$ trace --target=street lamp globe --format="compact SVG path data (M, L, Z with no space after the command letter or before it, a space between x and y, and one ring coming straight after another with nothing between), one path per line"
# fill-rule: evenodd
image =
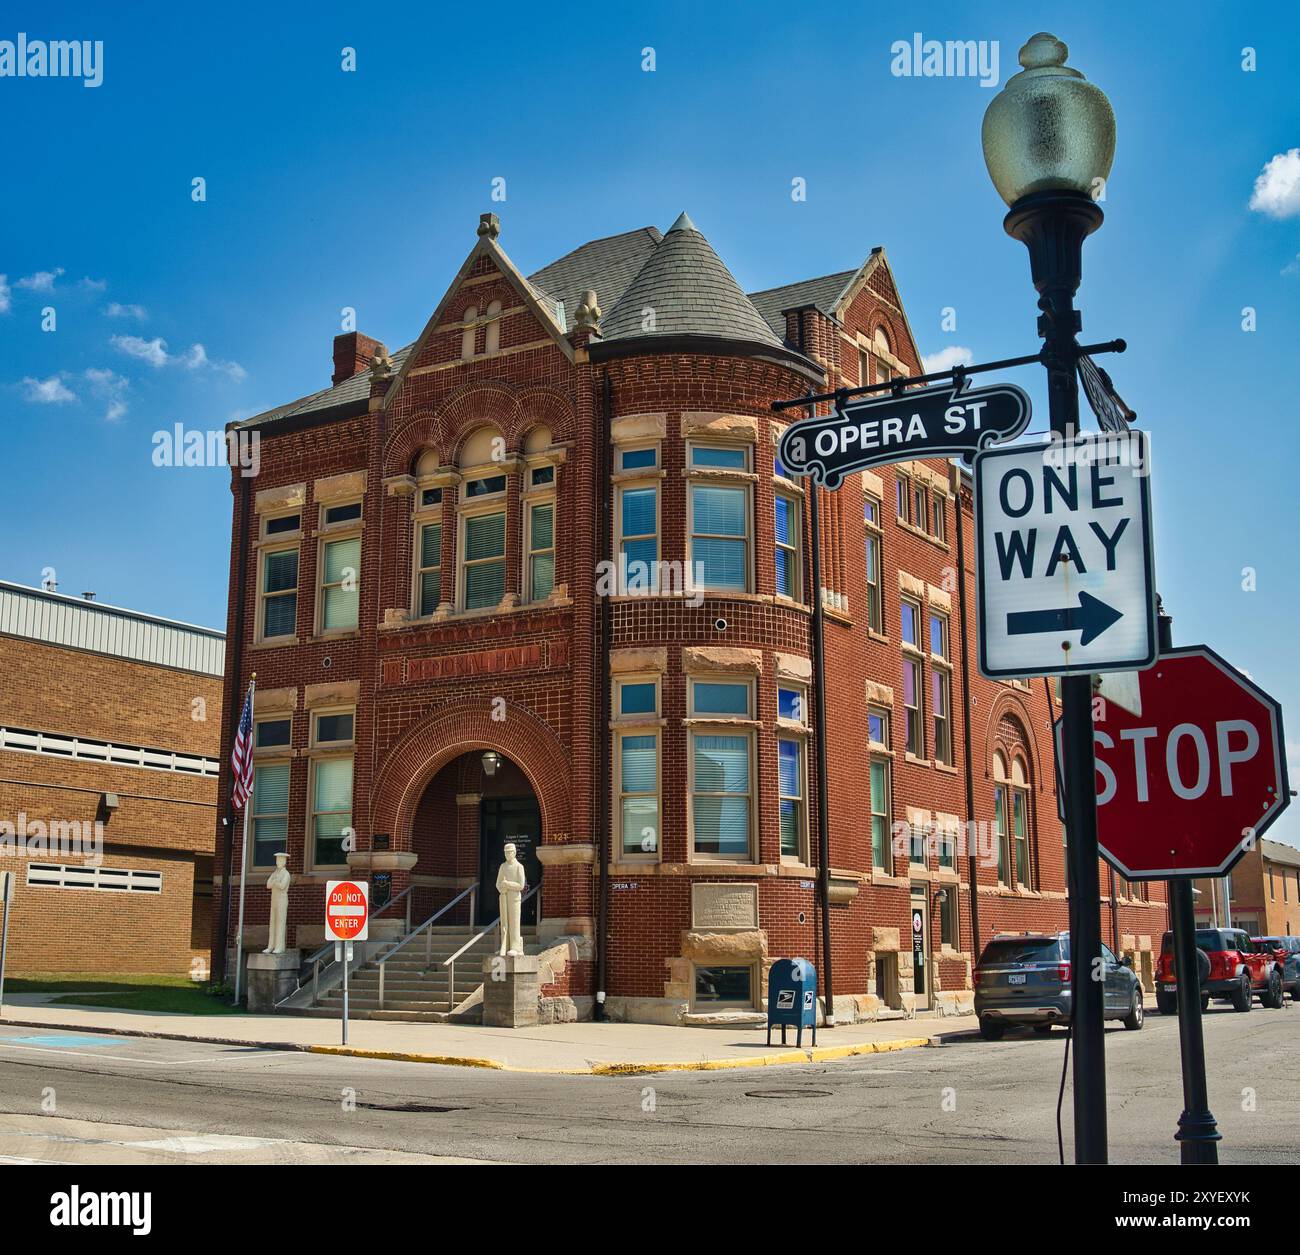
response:
M495 751L489 750L483 753L481 760L482 769L485 775L489 777L494 777L501 763L501 756Z
M1116 136L1115 116L1106 95L1079 71L1065 65L1069 48L1050 33L1039 32L1018 51L1022 71L1012 77L990 104L983 119L982 142L984 157L992 182L1009 207L1035 193L1072 193L1096 199L1112 167Z

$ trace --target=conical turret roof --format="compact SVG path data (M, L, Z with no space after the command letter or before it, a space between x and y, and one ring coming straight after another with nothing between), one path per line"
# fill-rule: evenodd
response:
M604 343L668 336L691 336L746 342L785 352L784 346L688 215L684 211L650 254L613 309L607 313L600 327Z

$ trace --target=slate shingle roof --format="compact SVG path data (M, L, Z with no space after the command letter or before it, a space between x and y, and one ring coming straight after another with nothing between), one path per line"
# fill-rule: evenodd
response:
M778 337L784 338L786 329L783 310L813 305L827 315L833 315L836 306L852 280L859 273L856 269L831 274L749 294L749 299Z
M768 348L785 349L783 309L811 303L829 314L857 271L850 270L746 295L688 215L683 213L664 236L653 225L588 242L526 277L539 299L554 316L560 301L564 304L566 325L572 327L575 312L586 290L594 289L604 313L601 326L603 340L621 342L658 335L692 335L752 343ZM324 388L234 425L246 428L334 412L363 413L370 391L369 371L362 371L336 386ZM415 342L392 352L393 369L400 371ZM655 328L649 332L642 329L643 308L655 310Z
M722 339L748 341L771 348L783 349L783 338L774 333L686 213L681 215L649 256L616 305L607 309L600 328L605 342L679 335L692 335ZM653 328L647 328L645 310L653 310Z
M651 226L588 242L529 276L528 281L544 297L550 297L552 310L556 301L563 301L565 308L567 326L572 327L574 314L585 292L593 288L604 311L612 310L663 237L657 228Z

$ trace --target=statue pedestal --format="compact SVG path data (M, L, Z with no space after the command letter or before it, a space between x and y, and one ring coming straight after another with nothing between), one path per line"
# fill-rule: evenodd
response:
M539 959L533 955L490 956L483 959L483 1025L491 1027L529 1027L539 1024L538 1003L540 994Z
M299 949L290 949L278 954L255 952L247 955L247 1007L250 1012L268 1012L273 1010L276 1003L290 994L296 986L301 962L301 953Z

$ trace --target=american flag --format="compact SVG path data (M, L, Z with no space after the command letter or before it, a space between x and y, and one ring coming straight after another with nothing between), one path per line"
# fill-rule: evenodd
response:
M231 763L233 774L231 801L235 809L242 809L251 791L253 778L252 741L253 686L250 684L239 722L232 750Z

